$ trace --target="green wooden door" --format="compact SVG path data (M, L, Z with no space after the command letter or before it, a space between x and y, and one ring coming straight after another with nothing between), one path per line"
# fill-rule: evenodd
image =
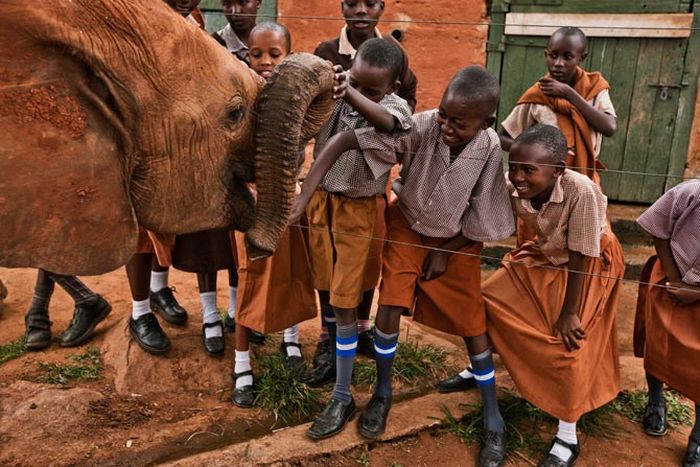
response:
M214 32L223 28L228 23L221 12L222 4L221 0L202 0L199 5L205 18L207 29L210 32ZM257 16L258 22L263 21L276 21L277 15L277 0L263 0Z
M604 140L600 158L611 170L602 174L603 189L611 200L649 203L655 201L665 190L679 182L684 170L697 82L697 31L687 37L589 37L589 55L582 67L588 70L600 70L610 83L612 99L618 115L618 130L614 136ZM554 15L564 13L575 13L568 24L578 26L587 19L579 13L688 13L692 5L682 0L664 0L637 2L617 0L591 2L587 0L511 0L507 3L497 0L493 4L492 26L489 33L488 66L501 80L502 96L498 111L498 122L502 121L514 106L522 93L546 72L543 50L548 40L548 36L511 34L502 24L507 21L506 13L557 13L535 20L546 25L555 24ZM692 26L698 26L698 16L696 12ZM614 35L623 36L625 32L611 31ZM518 21L528 21L525 14ZM683 15L688 22L693 17ZM661 31L660 35L669 35L667 31ZM614 171L632 172L623 174Z

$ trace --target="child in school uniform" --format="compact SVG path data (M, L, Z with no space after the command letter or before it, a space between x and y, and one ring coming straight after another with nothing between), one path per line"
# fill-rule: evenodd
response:
M643 421L645 432L653 436L660 436L666 433L666 406L663 387L664 383L684 394L695 402L696 421L690 435L683 463L683 467L700 467L700 344L700 180L689 180L671 189L638 218L637 223L654 238L656 255L651 257L644 268L640 280L634 336L635 356L643 357L649 391L648 401Z
M376 241L372 240L377 232L378 220L383 220L386 203L386 187L388 183L388 173L378 179L374 177L358 151L351 151L341 157L325 177L309 204L309 245L314 289L319 291L321 306L329 334L329 352L317 358L317 364L304 380L310 386L319 386L333 379L336 374L335 336L337 313L354 317L363 303L367 312L371 303L366 303L368 270L374 267ZM316 156L333 134L342 131L371 126L385 133L408 130L411 122L411 110L406 102L395 94L403 60L402 52L394 45L381 39L375 38L364 42L360 47L347 77L348 83L343 99L339 100L329 120L321 130L316 140ZM363 320L369 316L357 316ZM368 288L373 291L374 283Z
M290 225L283 235L274 254L267 258L251 262L246 255L244 236L241 232L230 232L237 255L239 283L236 307L236 334L233 402L240 407L252 407L254 400L254 377L250 362L249 343L251 329L263 333L285 331L280 350L289 366L301 373L305 367L300 345L298 323L316 317L316 303L312 286L308 254L308 235L305 228ZM266 80L270 77L274 69L291 51L291 37L286 27L275 22L264 22L255 26L250 33L249 54L251 68ZM305 155L301 150L300 157Z
M408 55L400 44L390 35L383 36L377 27L379 21L384 11L384 2L379 0L350 0L341 2L341 12L346 21L338 37L321 42L315 49L314 54L346 69L350 69L359 47L366 41L373 38L381 38L399 47L403 56L400 74L398 80L400 84L395 94L407 101L411 111L415 111L416 99L417 79L409 67ZM358 353L374 359L374 351L370 326L370 312L374 297L374 291L378 284L381 271L381 254L383 247L383 241L375 240L371 247L365 272L362 301L358 307L358 323L360 335L358 342ZM330 342L324 314L322 313L322 328L314 359L314 367L321 366L317 371L319 384L323 381L330 381L334 376L333 368L327 363L335 358L330 352ZM373 235L374 239L384 238L386 229L383 215L376 219ZM318 290L319 300L322 309L330 310L329 290ZM322 142L318 141L318 151L322 146ZM382 207L379 211L384 212Z
M222 6L223 12L228 22L226 26L219 31L212 34L212 37L219 43L224 46L234 55L239 59L250 65L249 54L249 37L250 33L256 24L256 16L261 4L261 0L222 0Z
M525 130L510 147L508 184L514 211L537 235L536 241L528 241L505 256L501 268L483 283L482 291L486 305L488 334L522 396L542 410L559 419L559 428L550 452L539 466L572 466L580 454L575 425L582 415L613 400L619 391L619 368L615 321L620 279L624 273L624 261L621 246L606 221L607 199L591 179L565 167L567 152L566 138L553 126L539 124Z
M375 324L375 342L377 377L373 396L359 419L358 430L363 436L374 439L384 432L392 400L391 372L399 335L400 315L411 311L415 320L447 333L463 336L479 381L484 404L486 433L480 455L480 465L502 465L505 458L505 428L497 406L492 356L486 332L486 320L480 290L480 253L483 242L508 237L514 230L513 217L505 185L498 137L490 127L499 96L498 80L482 67L472 66L459 71L451 80L438 109L414 115L411 130L401 135L386 135L369 128L340 133L328 142L306 179L292 215L298 215L320 178L344 151L358 148L373 177L379 180L397 163L401 164L400 177L392 186L398 200L389 207L378 315ZM330 402L306 434L315 439L327 437L339 432L356 411L347 382L353 365L353 352L357 337L356 327L339 320L337 338L338 379Z

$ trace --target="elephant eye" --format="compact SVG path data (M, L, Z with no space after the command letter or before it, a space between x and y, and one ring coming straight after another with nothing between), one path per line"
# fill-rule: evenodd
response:
M246 114L246 108L242 105L236 105L228 108L227 113L227 120L229 124L236 124L244 118Z

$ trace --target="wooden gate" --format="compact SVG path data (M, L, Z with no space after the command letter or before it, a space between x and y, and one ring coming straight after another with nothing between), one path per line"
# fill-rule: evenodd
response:
M559 26L580 26L589 38L589 54L582 67L588 70L600 70L610 83L612 99L618 115L618 130L613 137L604 139L600 158L612 171L602 174L603 189L611 200L652 203L667 189L680 182L685 167L700 66L700 12L693 13L693 0L494 0L492 8L492 24L489 31L487 67L501 79L502 96L498 111L498 122L506 117L522 93L546 72L543 50L551 33ZM696 10L700 10L700 1L696 1ZM619 174L615 170L632 173Z
M227 23L225 17L221 14L222 4L221 0L202 0L199 5L200 8L203 12L206 22L208 31L213 32L217 31L224 27ZM260 8L258 12L258 22L263 21L276 21L277 17L277 0L263 0Z

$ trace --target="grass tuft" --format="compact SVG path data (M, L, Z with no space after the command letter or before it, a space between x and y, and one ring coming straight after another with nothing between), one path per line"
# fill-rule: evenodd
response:
M26 341L25 337L23 337L4 345L0 346L0 365L17 358L24 354L27 351L26 346Z
M405 384L415 383L418 379L427 378L433 380L448 369L446 362L448 354L447 350L430 345L420 345L414 342L399 342L392 372L394 382ZM376 379L376 366L374 361L356 360L353 375L353 382L356 386L366 388L371 386Z
M102 368L101 354L100 350L94 347L88 347L84 353L69 356L69 360L73 362L64 364L54 363L39 363L39 368L42 373L38 380L51 384L57 384L64 385L71 381L93 380L99 378Z
M311 388L299 381L299 374L288 367L282 355L276 352L262 357L260 361L261 375L256 383L257 391L255 404L273 412L275 418L287 424L309 420L321 408L321 390Z
M643 390L628 391L626 390L621 392L615 400L611 404L615 411L635 422L641 422L644 416L647 400L647 391ZM665 391L667 411L667 423L670 428L681 425L692 426L693 414L693 409L674 391Z

